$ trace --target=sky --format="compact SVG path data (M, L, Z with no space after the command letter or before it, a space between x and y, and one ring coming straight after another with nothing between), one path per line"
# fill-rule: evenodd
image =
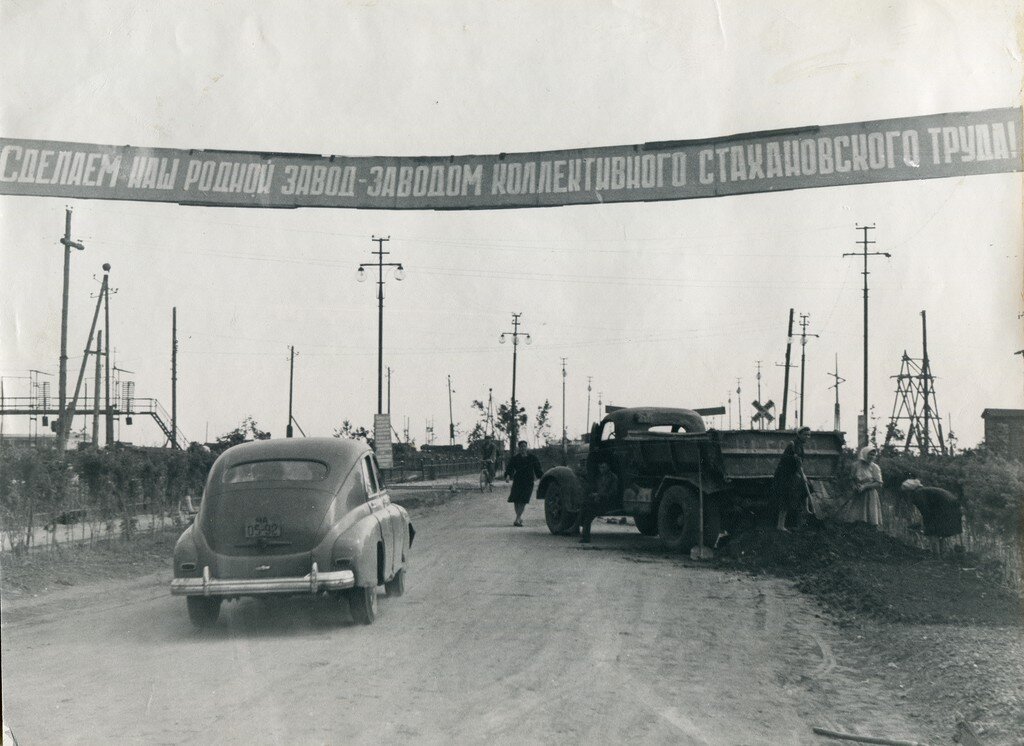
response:
M892 411L902 354L920 358L925 310L938 411L962 448L982 440L984 408L1024 408L1024 283L1020 173L834 187L681 201L479 211L270 210L0 196L0 271L5 280L0 319L0 370L7 396L27 395L30 368L57 374L64 210L73 207L73 235L87 246L71 258L69 369L77 375L103 263L110 263L112 358L139 395L171 405L171 308L178 308L178 424L189 440L213 440L249 417L280 438L287 424L290 345L295 347L294 416L307 435L328 435L345 420L371 428L377 393L377 305L374 282L356 282L358 264L373 261L374 236L390 236L388 259L404 264L406 279L386 281L383 361L392 368L391 409L394 426L422 445L432 419L437 443L447 443L449 388L460 443L477 420L472 400L509 400L513 346L498 342L517 312L533 344L518 347L517 397L531 419L545 399L552 403L552 434L562 429L562 358L566 366L565 429L576 437L598 416L598 404L730 408L710 424L748 427L754 398L781 403L788 309L808 316L803 421L816 429L833 429L834 371L838 364L841 427L854 442L862 395L862 280L857 225L874 224L872 249L892 254L870 261L869 395L882 434ZM702 138L780 128L1020 106L1022 64L1017 3L1009 2L632 2L93 2L0 1L0 136L106 144L328 154L409 156L534 151ZM162 445L164 436L145 417L119 433L137 444ZM5 417L5 433L27 432L27 418ZM790 425L801 372L796 367L790 387Z

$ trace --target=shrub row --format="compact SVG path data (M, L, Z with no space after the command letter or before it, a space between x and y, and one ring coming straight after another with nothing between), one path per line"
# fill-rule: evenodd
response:
M909 510L908 501L901 496L900 486L903 481L910 478L920 479L924 485L943 488L960 497L965 516L974 532L994 535L1002 539L1015 540L1024 535L1024 466L1021 462L1004 458L981 448L953 456L934 455L926 456L901 453L882 455L879 460L884 482L883 499L889 499L895 505Z
M131 517L140 504L145 511L160 512L176 508L186 495L200 495L215 455L199 445L184 450L115 447L101 450L85 449L63 453L52 447L5 447L0 450L0 525L12 537L20 535L23 539L12 541L15 545L27 541L34 528L48 521L67 522L73 516L85 516L92 520L124 519L130 533Z

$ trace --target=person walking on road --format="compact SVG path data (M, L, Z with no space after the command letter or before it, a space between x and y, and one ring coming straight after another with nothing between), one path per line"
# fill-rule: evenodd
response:
M881 527L882 520L879 493L883 485L883 479L881 469L875 461L877 454L877 449L872 446L865 446L859 451L858 458L853 467L852 474L856 492L852 504L853 509L849 519L855 522L865 522L877 528Z
M962 535L962 511L959 499L949 491L935 487L926 487L917 479L907 479L901 485L901 490L911 501L922 516L923 533L929 540L932 550L936 556L941 556L945 549L945 538Z
M802 525L807 508L808 488L803 471L803 460L805 456L804 446L811 432L809 427L801 427L797 432L795 438L785 449L776 468L771 485L772 497L777 513L777 529L787 532L786 521L789 512L797 512L797 525Z
M580 543L588 544L591 540L591 525L594 518L602 513L617 495L619 484L618 479L607 460L601 460L598 464L598 474L596 482L597 490L585 496L580 515L580 525L582 532Z
M523 526L522 517L526 505L530 500L533 490L535 478L540 478L543 474L539 460L534 454L528 453L528 444L524 439L518 442L516 454L510 458L504 473L506 481L513 480L508 502L513 503L515 510L515 518L513 526L519 527Z

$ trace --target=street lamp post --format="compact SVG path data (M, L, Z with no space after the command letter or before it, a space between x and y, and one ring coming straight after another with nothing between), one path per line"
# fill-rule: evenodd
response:
M513 346L512 390L511 397L510 450L514 450L517 443L518 428L517 417L516 390L517 350L520 337L524 337L526 344L531 344L532 340L530 334L519 331L521 313L513 313L513 331L500 333L499 342L504 344L506 337L511 337Z
M377 250L370 252L378 257L376 262L360 264L357 273L357 280L362 283L366 278L365 268L376 266L378 270L378 289L377 294L379 303L378 326L378 381L377 414L383 414L383 364L382 360L383 336L384 275L383 273L384 267L395 267L394 277L398 281L404 280L404 269L401 263L384 262L383 257L391 253L383 250L383 242L388 241L390 237L378 237L374 236L370 239L377 242L378 246Z

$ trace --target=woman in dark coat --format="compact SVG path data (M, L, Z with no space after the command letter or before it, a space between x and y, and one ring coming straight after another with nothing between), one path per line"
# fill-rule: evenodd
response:
M771 485L771 499L777 512L777 529L786 531L786 518L788 513L792 511L797 513L799 525L803 521L808 495L808 489L802 469L804 454L804 446L810 434L810 427L801 427L797 432L795 439L787 446L776 468Z
M539 460L535 455L528 453L527 441L519 441L516 454L510 458L504 474L507 482L511 477L512 487L507 501L514 504L515 512L515 518L513 526L519 527L523 526L522 517L526 504L530 501L533 490L535 478L540 478L543 474Z
M907 479L901 485L901 490L906 494L922 516L923 533L928 538L935 555L942 555L944 548L944 539L960 535L962 531L962 512L959 499L947 490L934 487L926 487L917 479Z

